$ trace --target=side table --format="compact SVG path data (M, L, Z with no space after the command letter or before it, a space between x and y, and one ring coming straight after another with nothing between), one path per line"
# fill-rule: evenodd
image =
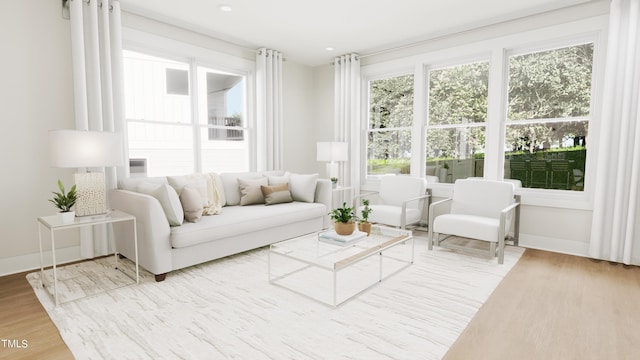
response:
M40 275L42 284L45 288L51 284L46 284L44 273L44 262L42 240L42 229L45 228L49 230L50 235L52 258L53 286L54 290L53 295L54 300L56 307L59 303L58 298L58 289L57 284L58 280L56 258L55 232L61 230L84 227L90 227L102 224L111 224L119 222L131 222L133 226L133 237L135 252L135 280L136 284L139 284L138 250L137 237L137 228L135 216L129 214L121 211L113 210L103 215L80 217L76 217L73 222L67 223L63 223L58 216L54 215L50 216L45 216L37 218L40 254L41 270ZM115 268L118 269L118 253L116 248L115 255ZM131 277L130 275L123 271L127 276Z

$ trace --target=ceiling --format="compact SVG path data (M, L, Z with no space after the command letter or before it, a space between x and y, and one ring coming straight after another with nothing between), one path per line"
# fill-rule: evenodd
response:
M595 0L324 0L320 1L300 0L120 0L123 11L140 15L201 33L251 49L265 47L282 51L287 59L311 66L329 63L334 56L349 53L370 54L387 49L462 31L587 2ZM219 9L222 4L230 5L233 10L225 13ZM328 52L327 47L334 48Z

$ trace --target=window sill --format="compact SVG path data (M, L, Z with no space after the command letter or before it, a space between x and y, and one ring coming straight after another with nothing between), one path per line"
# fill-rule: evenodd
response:
M593 205L592 200L586 192L558 190L550 190L523 188L518 188L515 193L521 196L521 204L527 206L533 206L548 207L589 211L593 210ZM453 188L453 184L443 183L432 183L427 185L432 191L432 197L447 198L452 196Z

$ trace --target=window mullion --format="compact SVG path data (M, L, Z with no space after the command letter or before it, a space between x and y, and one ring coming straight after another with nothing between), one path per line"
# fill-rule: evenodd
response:
M426 116L426 100L425 67L421 64L416 64L414 72L414 90L413 113L411 148L412 157L411 155L410 175L421 177L425 174L426 158L425 148L426 144L424 125Z
M501 180L504 175L504 152L503 148L504 140L504 127L506 116L506 107L508 83L506 55L502 47L492 51L490 65L488 91L488 101L485 151L484 178L491 180Z
M193 131L193 149L194 171L197 172L202 172L202 158L201 151L202 147L200 134L201 130L199 124L199 99L200 95L198 89L198 77L196 59L190 59L190 81L189 83L191 95L191 123Z

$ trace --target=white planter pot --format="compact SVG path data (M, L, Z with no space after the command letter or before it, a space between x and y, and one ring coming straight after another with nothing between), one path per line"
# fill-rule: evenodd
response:
M67 224L72 223L75 219L75 212L73 211L69 211L71 212L61 212L57 213L57 215L60 220L63 224Z

